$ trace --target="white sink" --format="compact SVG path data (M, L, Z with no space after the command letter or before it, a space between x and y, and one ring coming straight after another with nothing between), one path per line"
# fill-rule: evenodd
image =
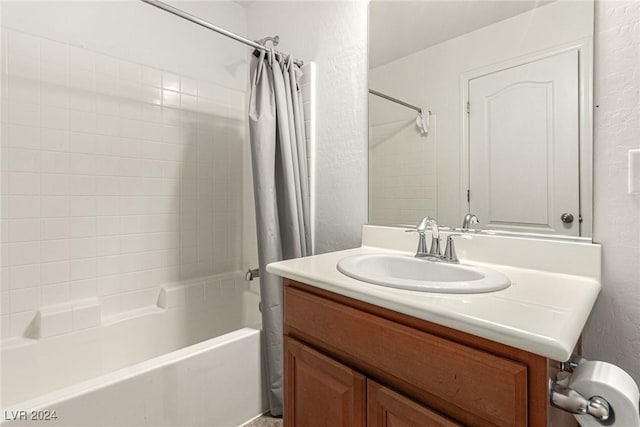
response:
M360 254L343 258L337 263L337 268L341 273L358 280L382 286L427 292L450 293L483 293L497 291L509 287L511 283L508 277L501 273L490 268L433 261L409 256L384 254Z

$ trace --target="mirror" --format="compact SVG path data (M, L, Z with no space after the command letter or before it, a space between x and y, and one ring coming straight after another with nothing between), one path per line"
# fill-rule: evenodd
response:
M371 0L369 11L369 224L413 226L423 216L432 216L442 225L460 228L466 214L473 213L480 219L470 227L510 233L529 233L591 238L592 218L592 121L593 1L556 0L482 1L389 1Z

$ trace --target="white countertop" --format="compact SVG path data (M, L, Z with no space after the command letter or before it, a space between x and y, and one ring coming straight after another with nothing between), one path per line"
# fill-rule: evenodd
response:
M367 253L403 253L411 257L412 253L383 248L362 246L364 247L268 264L267 270L271 273L395 311L547 357L559 361L565 361L569 359L600 291L600 282L592 277L541 271L526 268L468 261L463 259L462 263L490 267L507 275L512 283L511 287L501 291L480 294L443 294L397 289L375 285L349 278L338 271L336 265L341 258L351 255Z

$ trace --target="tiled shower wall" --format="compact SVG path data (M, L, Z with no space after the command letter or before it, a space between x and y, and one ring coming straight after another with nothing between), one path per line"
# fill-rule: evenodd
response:
M430 129L427 136L420 135L413 115L410 111L409 119L394 122L372 123L369 128L369 222L373 224L384 224L391 225L416 223L416 219L425 216L437 217L437 191L436 155L437 136L435 115L430 118ZM370 110L378 108L379 112L398 107L386 100L387 106L372 100L370 95Z
M2 308L2 338L21 335L41 307L97 297L103 317L155 304L162 284L240 270L242 219L242 146L244 139L245 93L206 81L198 80L15 30L2 29L2 177Z

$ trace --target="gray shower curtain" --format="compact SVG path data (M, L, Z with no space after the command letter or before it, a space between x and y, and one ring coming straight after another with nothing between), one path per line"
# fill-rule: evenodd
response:
M298 83L302 73L299 67L289 58L276 57L272 52L261 52L260 56L252 59L251 70L252 87L249 110L250 132L255 202L262 310L263 344L269 390L269 404L272 415L282 415L282 381L283 361L282 338L282 279L266 272L265 266L271 262L311 255L311 244L309 198L306 145L302 96Z

